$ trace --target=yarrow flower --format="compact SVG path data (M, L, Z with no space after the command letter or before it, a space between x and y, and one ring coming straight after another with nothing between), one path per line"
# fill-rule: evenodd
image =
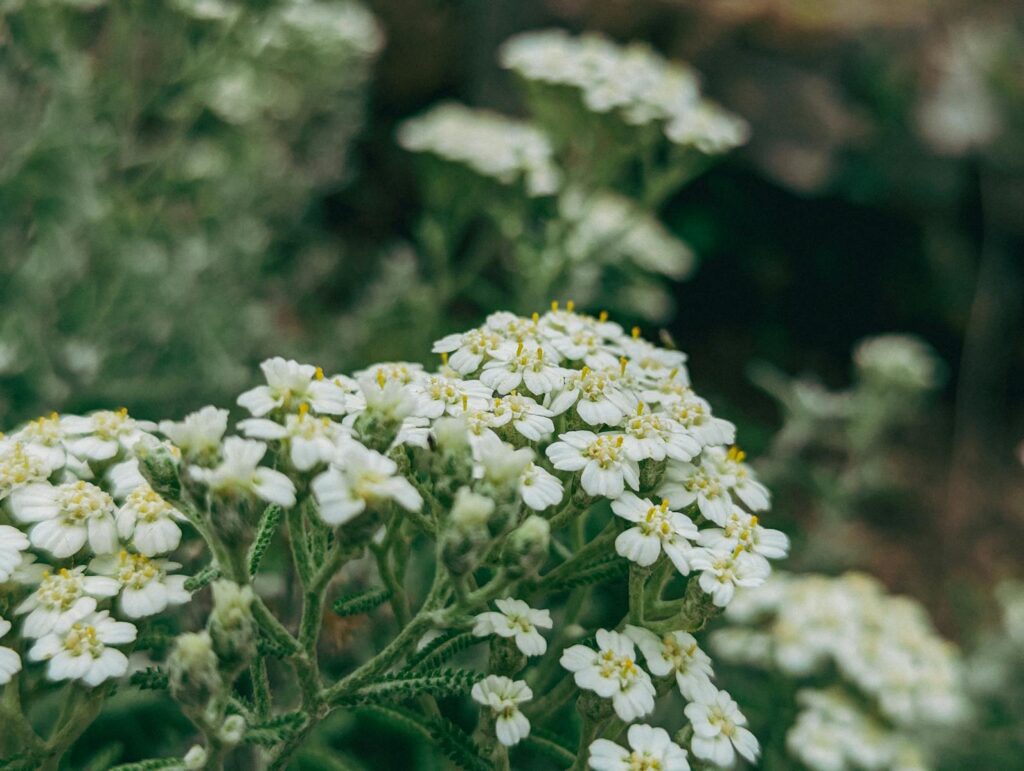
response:
M397 473L398 469L394 461L355 442L343 444L330 468L315 478L312 483L312 488L319 506L319 512L324 521L333 526L341 525L362 513L368 506L387 501L393 501L407 510L418 511L422 505L422 498L409 481Z
M182 532L177 522L185 521L185 516L151 489L148 484L143 484L130 492L121 506L117 510L116 523L119 536L125 541L132 543L141 554L151 557L160 554L166 554L176 549L181 541Z
M652 674L658 677L674 675L681 694L689 700L694 700L711 687L712 667L710 657L698 647L696 639L691 635L682 631L676 631L659 636L648 630L628 624L624 633L639 647Z
M295 411L304 403L314 412L329 415L340 415L346 412L345 391L337 384L324 378L322 370L316 367L280 357L275 357L265 361L260 365L268 384L255 387L239 396L237 403L256 417L261 417L276 409Z
M555 468L564 471L582 471L581 480L582 487L589 495L616 498L622 494L626 485L635 490L639 487L639 468L637 461L628 457L623 447L624 435L609 433L597 435L588 431L571 431L560 435L560 440L550 445L545 452Z
M634 644L628 637L617 632L601 629L596 633L597 651L583 645L572 645L564 651L560 659L561 666L574 674L575 683L582 689L593 691L600 697L612 700L614 710L620 719L629 722L649 714L654 708L655 689L649 675L636 664Z
M93 613L99 601L117 595L119 588L117 581L108 577L85 574L85 568L80 566L72 569L64 568L52 573L46 571L34 592L17 607L15 612L20 615L27 614L22 625L22 634L29 638L39 638L77 622Z
M589 767L595 771L690 771L686 750L671 740L667 731L661 728L638 724L629 727L627 734L628 749L606 739L599 739L592 742L589 748Z
M238 426L248 437L260 440L284 442L288 449L288 456L293 466L300 471L309 471L320 464L328 462L333 456L338 442L348 434L342 425L324 417L314 417L309 414L309 405L304 403L299 406L298 413L285 416L283 425L268 419L252 418L241 421Z
M266 452L267 446L261 442L229 436L223 443L221 463L212 469L196 466L189 467L192 477L208 486L214 492L233 494L255 495L265 501L289 508L295 504L295 485L284 473L259 465Z
M90 569L98 574L110 576L116 580L120 588L119 609L126 617L134 619L155 615L165 611L169 605L183 604L189 601L191 594L184 588L186 577L179 575L168 575L168 572L181 567L178 563L162 559L152 559L142 554L122 550L117 556L111 555L95 558L90 565Z
M94 687L109 679L123 676L128 670L128 660L124 653L112 646L126 645L134 641L137 633L136 627L130 623L115 621L107 611L92 614L66 627L61 627L37 640L27 655L31 661L48 661L47 676L51 681L80 680L86 685Z
M29 533L32 545L45 550L59 558L66 558L76 554L87 544L97 555L115 551L117 547L117 535L114 517L116 507L112 497L102 489L86 481L79 480L54 486L47 483L36 483L20 488L12 494L11 507L15 518L22 522L34 524Z
M0 501L4 500L14 491L28 484L45 480L54 469L47 462L47 456L31 446L19 441L0 438Z
M648 499L642 499L630 492L612 502L612 509L615 514L636 525L619 534L615 542L616 552L644 568L653 564L664 551L678 571L686 576L690 570L688 558L692 550L690 542L698 538L699 533L693 522L683 514L670 510L668 500L663 500L660 505L655 505Z
M183 454L187 458L192 459L213 458L219 450L222 440L227 429L229 410L206 406L199 410L189 414L180 422L166 420L159 423L159 429Z
M698 548L693 551L689 561L693 570L701 571L699 582L701 589L712 597L714 604L720 607L725 607L733 597L737 587L755 587L764 583L770 573L770 566L763 557L745 550L742 545L730 550L727 542L715 548Z
M112 459L121 451L130 451L143 436L157 429L156 424L146 421L138 421L129 416L127 410L123 408L116 411L107 410L95 412L87 416L67 416L63 418L61 428L69 438L67 442L68 449L72 455L87 460L100 461Z
M516 745L530 734L530 723L519 709L519 705L534 698L532 691L524 681L516 681L504 676L490 675L473 686L471 695L475 702L491 709L495 716L495 734L501 744L508 747Z
M746 727L746 719L739 710L737 705L727 692L712 688L695 694L695 700L686 705L684 711L693 728L694 734L691 744L691 748L695 756L721 766L729 766L734 763L737 753L753 764L761 752L756 738Z
M520 651L527 656L535 656L544 655L548 644L537 628L550 629L553 623L548 610L536 610L529 607L525 602L511 598L506 598L495 601L500 612L487 611L476 616L473 634L481 637L495 635L506 638L512 638Z

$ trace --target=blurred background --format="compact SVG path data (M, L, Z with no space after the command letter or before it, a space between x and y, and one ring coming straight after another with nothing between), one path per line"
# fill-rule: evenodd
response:
M594 313L601 309L688 352L700 392L733 421L774 494L773 523L795 539L789 569L830 573L859 569L925 604L939 631L977 659L977 708L969 729L989 754L970 768L1024 768L1023 595L1009 580L1024 573L1024 334L1024 3L1007 0L380 0L369 1L233 0L0 0L0 425L10 428L43 413L125 406L138 418L176 417L209 402L227 405L252 381L259 360L278 353L341 372L384 359L429 360L430 341L504 308L527 314L558 298ZM652 139L645 118L624 118L518 67L506 41L530 29L590 32L693 66L717 142ZM948 768L966 767L953 748Z

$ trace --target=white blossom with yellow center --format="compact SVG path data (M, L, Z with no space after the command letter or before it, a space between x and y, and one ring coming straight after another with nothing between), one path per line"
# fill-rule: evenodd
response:
M136 627L132 623L116 621L105 611L92 614L62 629L49 633L38 640L29 651L28 658L32 661L48 661L47 676L51 681L80 680L86 685L94 687L109 679L123 676L128 670L128 660L124 653L110 646L125 645L134 641L137 634Z
M653 565L663 551L679 572L684 575L690 572L689 556L693 549L691 542L698 538L699 532L693 522L685 515L669 508L669 503L666 499L656 506L650 499L642 499L629 491L612 502L612 512L635 525L618 535L614 544L618 554L643 567Z
M46 455L31 445L27 445L23 442L0 438L0 502L14 491L30 483L45 480L53 470L47 462Z
M482 637L497 635L504 638L512 638L520 651L527 656L542 656L547 648L547 642L538 629L551 629L553 624L549 611L545 609L534 609L522 601L510 597L495 601L499 612L489 611L477 614L472 634Z
M46 550L60 559L77 554L87 543L95 554L111 553L117 549L117 533L114 519L115 505L110 495L91 483L80 480L55 486L48 483L34 483L16 490L11 497L11 508L16 520L34 524L29 533L32 546Z
M560 661L561 666L574 674L574 680L581 689L592 691L602 698L611 699L616 713L623 721L630 722L648 714L653 710L656 691L648 673L636 664L634 643L624 635L617 632L601 629L596 632L597 651L583 645L571 646L563 651Z
M588 431L572 431L559 435L559 441L552 444L545 450L555 469L567 471L581 471L581 485L588 495L618 498L623 492L626 485L635 490L639 487L639 467L637 461L629 458L623 447L625 435L614 433L606 433L598 435Z
M171 552L178 547L182 534L178 522L185 521L185 517L176 509L150 488L148 484L142 484L129 493L117 512L116 521L118 532L122 539L133 544L140 553L150 556Z
M99 557L92 561L89 568L97 573L109 576L117 582L120 587L119 609L128 618L141 618L158 614L166 610L169 605L183 604L189 601L190 593L183 588L187 577L179 575L171 575L167 573L180 567L178 563L162 559L152 559L142 554L122 550L119 554Z
M115 596L119 588L116 581L108 577L85 574L85 567L64 568L52 573L47 570L33 593L16 608L16 614L21 615L27 614L22 625L22 635L28 638L38 638L55 630L66 627L90 614L96 609L98 600Z
M599 739L592 742L589 748L589 767L595 771L689 771L690 767L687 758L687 751L672 741L666 729L638 724L629 727L627 735L629 750L607 739Z
M157 428L156 424L146 421L138 421L128 415L127 409L122 408L116 411L105 410L95 412L87 416L66 416L61 419L61 427L68 437L67 446L71 454L79 458L90 461L102 461L112 459L121 451L130 451L143 436Z

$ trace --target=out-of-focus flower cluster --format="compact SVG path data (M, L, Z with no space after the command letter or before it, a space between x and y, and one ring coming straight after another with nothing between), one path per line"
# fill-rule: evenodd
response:
M163 409L237 391L245 381L249 362L282 344L273 284L308 271L328 237L302 224L303 215L325 191L337 189L349 175L348 147L362 123L364 93L373 59L384 43L374 16L350 0L293 0L255 4L191 0L143 5L100 0L85 3L5 3L0 15L6 54L0 64L0 144L5 161L0 173L0 239L5 257L0 263L0 302L7 309L0 324L0 419L21 416L41 404L53 407L117 401ZM298 256L287 265L275 260L285 245Z
M712 648L728 661L776 670L792 680L820 683L823 675L834 673L835 686L803 688L796 696L801 710L786 739L790 753L811 768L826 771L845 769L928 768L927 731L959 724L968 714L962 662L958 649L937 635L923 607L908 598L888 595L877 581L863 574L851 573L835 578L816 575L776 574L759 593L740 594L725 615L731 626L713 633Z
M508 41L502 49L501 64L529 82L575 89L588 109L596 113L616 113L627 123L635 126L658 125L671 142L691 147L708 154L722 153L741 145L748 139L746 123L700 95L698 76L688 67L667 61L645 44L636 43L623 47L600 35L592 34L574 37L560 29L522 34Z
M507 256L507 302L521 311L536 306L546 297L565 292L582 300L655 320L668 316L672 302L658 278L685 279L695 264L691 250L657 222L657 210L662 202L723 154L746 141L745 123L701 97L696 75L642 45L620 46L599 36L572 37L558 30L525 33L507 42L501 51L502 64L519 76L530 118L525 121L451 103L440 104L398 126L398 142L420 157L426 213L419 231L420 247L436 265L462 268L454 280L437 282L449 291L466 284L480 267L471 257L480 234L471 226L484 222Z

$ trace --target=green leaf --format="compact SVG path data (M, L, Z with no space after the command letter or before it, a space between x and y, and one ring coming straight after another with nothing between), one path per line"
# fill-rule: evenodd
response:
M360 713L372 715L382 719L396 729L403 729L408 733L418 733L464 771L490 771L492 764L483 758L483 754L472 738L453 723L443 718L428 719L410 710L392 706L369 705L358 708Z
M161 758L157 759L152 759L139 762L123 764L112 767L108 771L151 771L155 769L167 769L171 768L180 769L185 767L183 759L179 758Z
M250 576L254 576L258 571L263 558L273 539L283 514L281 507L274 505L268 505L264 511L260 520L255 538L250 548L248 556L248 571Z
M457 630L451 630L433 639L421 650L417 652L411 657L404 671L409 672L417 669L421 670L438 666L451 657L475 644L483 642L485 638L474 636L471 631Z
M523 742L532 747L563 767L570 767L576 759L576 751L565 745L561 738L555 734L533 726L530 734Z
M184 586L187 591L192 592L198 591L211 583L220 576L220 568L211 563L186 580Z
M583 586L602 583L612 580L628 572L630 562L620 558L615 554L605 559L594 561L574 571L568 575L560 577L549 583L542 580L540 588L548 592L557 592Z
M309 717L303 712L296 711L280 715L263 722L248 727L245 733L243 741L247 743L268 747L273 747L286 741L303 728Z
M359 615L370 611L389 599L391 595L389 590L381 588L379 589L372 589L339 598L333 605L333 612L343 617Z
M420 695L428 695L441 697L468 692L474 684L485 676L481 673L460 669L442 669L423 673L400 673L382 676L373 682L365 685L350 694L344 694L338 702L353 704L386 701L404 701Z

